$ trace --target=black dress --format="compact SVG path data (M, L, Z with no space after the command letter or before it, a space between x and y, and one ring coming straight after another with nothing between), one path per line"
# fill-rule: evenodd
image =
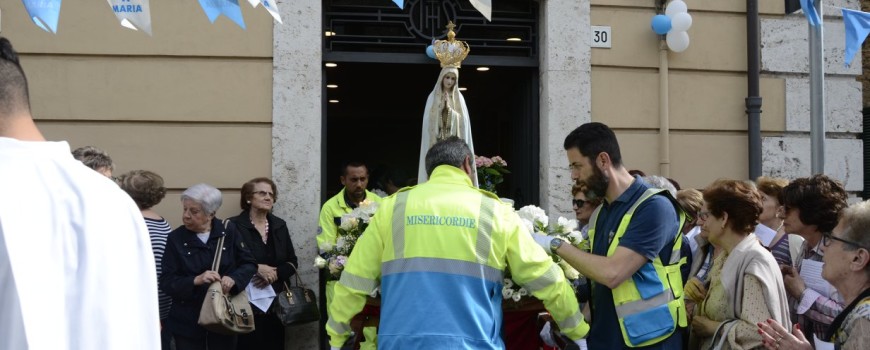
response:
M251 221L249 211L245 210L239 215L229 219L237 226L242 238L250 249L257 264L264 264L277 268L277 280L271 285L277 295L284 290L283 283L296 273L294 266L299 266L287 226L285 221L269 213L267 219L269 225L268 240L264 243L260 234ZM253 307L255 314L255 332L239 336L237 346L239 350L253 349L272 350L284 350L285 328L275 314L272 307L266 312L262 312L257 307Z

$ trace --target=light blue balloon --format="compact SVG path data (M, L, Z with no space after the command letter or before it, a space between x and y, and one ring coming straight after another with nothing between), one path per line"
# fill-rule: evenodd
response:
M436 59L436 55L435 54L433 45L429 45L426 49L426 54L429 58L434 59Z
M656 34L663 35L667 34L671 30L672 26L671 19L665 15L660 14L653 17L651 22L651 26L653 30Z

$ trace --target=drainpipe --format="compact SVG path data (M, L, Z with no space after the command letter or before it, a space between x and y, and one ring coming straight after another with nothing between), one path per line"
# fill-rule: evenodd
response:
M665 40L660 40L659 65L659 120L660 128L659 132L660 158L660 175L666 177L670 177L669 120L669 92L668 88L669 84L668 77L669 73L668 66L668 48Z
M660 36L659 59L659 152L660 159L659 162L659 175L666 177L670 177L670 169L669 118L669 83L668 79L669 73L668 49L664 35ZM656 0L656 10L657 14L664 14L666 0Z
M754 180L762 175L762 169L761 154L762 154L760 121L762 101L759 84L760 78L760 44L758 0L747 0L746 6L747 12L747 53L748 95L745 100L746 111L748 119L748 138L749 179Z

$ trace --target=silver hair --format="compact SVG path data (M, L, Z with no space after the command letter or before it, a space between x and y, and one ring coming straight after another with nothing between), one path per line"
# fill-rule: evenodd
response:
M857 243L864 249L870 249L870 233L867 232L870 230L870 201L862 201L864 202L855 203L841 211L840 218L840 223L843 227L842 238ZM866 271L870 272L870 264L864 267Z
M666 178L658 175L648 175L641 178L646 182L652 186L652 187L667 190L675 199L676 197L677 191L673 184Z
M427 174L430 176L436 167L443 165L450 165L459 168L461 168L466 158L470 158L472 167L474 164L474 158L466 142L456 136L452 136L444 140L438 142L429 149L425 157L425 165Z
M204 183L200 183L190 187L183 192L181 196L181 200L189 199L201 205L203 210L208 214L214 214L222 204L222 195L220 191L214 187Z

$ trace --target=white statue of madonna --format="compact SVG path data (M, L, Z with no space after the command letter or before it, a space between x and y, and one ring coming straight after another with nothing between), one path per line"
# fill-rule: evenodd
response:
M447 25L448 31L447 40L439 40L435 42L434 47L436 56L441 63L442 68L435 86L427 99L423 117L420 158L418 176L418 183L423 183L429 179L425 168L425 156L430 147L439 141L455 135L465 141L474 155L474 150L469 115L464 98L458 87L458 68L470 50L465 42L455 40L454 26L452 22ZM476 168L472 158L472 168L474 172L472 177L474 186L478 187Z

